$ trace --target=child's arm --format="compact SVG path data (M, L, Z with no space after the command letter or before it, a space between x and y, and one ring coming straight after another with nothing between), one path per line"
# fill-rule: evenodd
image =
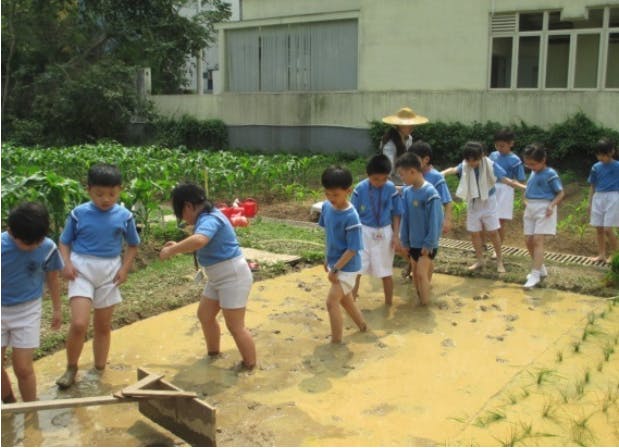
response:
M62 275L65 279L70 280L75 280L77 275L77 271L73 265L72 265L70 257L71 253L71 246L65 244L61 242L58 243L58 248L61 255L64 263L64 267L62 271Z
M448 202L448 203L443 204L444 214L444 218L442 232L443 234L447 233L451 230L452 226L452 202Z
M186 238L179 242L170 241L166 242L160 253L160 260L166 260L178 254L187 253L192 253L208 244L209 238L202 234L195 234Z
M356 255L357 251L349 249L347 249L338 260L332 267L328 274L329 281L332 283L337 283L337 272L343 267Z
M117 285L124 283L128 277L129 271L138 252L138 245L128 245L125 251L123 262L121 267L117 273L114 279L114 283Z
M526 185L522 183L515 180L513 180L507 177L504 177L499 181L510 186L513 188L519 188L523 190L526 190Z
M565 194L564 190L560 190L556 195L554 199L552 200L548 206L545 214L548 217L552 215L554 207L555 207L562 201L565 196Z
M398 251L401 249L400 232L400 228L401 216L399 215L393 215L392 220L392 227L393 231L392 246L394 250Z
M450 167L452 168L448 168L440 172L444 176L456 174L458 173L457 167Z
M60 294L60 284L58 276L58 271L50 271L46 273L46 283L51 297L53 310L51 326L52 330L58 330L62 323L61 305Z

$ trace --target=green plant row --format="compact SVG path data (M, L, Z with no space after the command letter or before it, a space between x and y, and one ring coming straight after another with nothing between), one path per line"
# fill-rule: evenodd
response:
M138 220L147 226L162 213L161 203L167 200L174 185L183 180L207 184L209 197L215 202L224 201L230 202L237 198L253 197L262 201L271 201L279 199L302 199L308 195L313 195L320 182L320 175L326 166L340 162L338 156L317 155L301 156L280 154L262 155L226 152L188 151L151 146L139 147L126 147L116 143L102 143L95 145L84 145L60 148L31 148L5 144L1 153L2 171L2 216L3 222L9 210L18 203L27 200L38 200L46 204L52 214L54 230L59 231L69 210L87 198L84 189L88 169L93 163L106 162L118 165L124 176L124 189L121 198L125 205L133 209Z
M601 137L608 137L619 143L619 131L599 126L582 113L577 113L561 123L555 124L546 130L534 125L529 125L523 122L508 124L489 121L485 123L474 122L471 126L460 123L431 122L415 128L413 135L415 139L421 139L432 145L435 165L450 166L461 161L460 147L468 140L483 141L489 149L493 149L493 136L496 131L504 127L510 127L516 134L515 149L517 153L528 144L541 141L549 150L549 163L554 167L585 173L596 160L592 148ZM378 148L380 140L389 126L379 121L371 121L369 131L374 147Z

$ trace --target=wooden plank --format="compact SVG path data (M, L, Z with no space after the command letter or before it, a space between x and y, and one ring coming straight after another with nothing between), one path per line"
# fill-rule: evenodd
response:
M143 388L152 384L156 382L164 377L164 375L150 374L137 382L125 388L121 392L125 395L129 395L130 393Z
M178 397L193 398L197 397L196 393L187 391L165 390L161 390L139 389L141 390L130 391L128 394L124 389L122 392L123 396L138 397L148 397L169 398Z
M116 404L133 402L138 400L129 397L121 398L112 395L108 396L104 396L62 399L34 401L28 402L23 402L11 404L3 404L1 410L3 414L15 414L36 411L88 406Z
M216 446L216 409L198 398L176 397L174 398L163 398L139 402L139 411L151 420L183 439L188 443L194 446ZM151 386L151 389L182 391L177 387L165 380L159 380ZM138 380L147 376L151 373L142 368L138 368Z

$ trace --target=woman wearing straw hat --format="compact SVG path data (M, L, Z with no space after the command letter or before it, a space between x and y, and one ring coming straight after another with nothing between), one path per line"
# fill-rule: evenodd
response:
M392 169L390 176L393 182L400 187L404 182L400 179L395 170L395 165L396 159L409 149L412 144L412 139L411 134L415 126L427 123L429 121L427 117L422 116L416 113L410 108L404 107L399 110L396 114L387 116L382 119L382 122L393 126L384 135L381 140L380 149L391 161Z

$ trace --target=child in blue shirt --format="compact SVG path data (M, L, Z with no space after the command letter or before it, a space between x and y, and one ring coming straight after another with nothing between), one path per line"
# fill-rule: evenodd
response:
M25 203L18 206L8 214L8 230L1 234L2 321L1 325L2 337L2 403L12 403L16 401L8 374L5 369L5 358L7 347L12 346L11 359L21 396L24 401L32 401L37 399L36 378L33 365L33 355L40 342L40 326L41 322L43 287L46 282L52 300L53 312L51 326L52 330L59 330L62 320L58 273L63 267L61 258L55 243L45 235L49 232L49 216L45 207L38 203Z
M63 275L69 281L68 294L71 310L71 324L66 344L67 358L67 370L55 383L63 390L74 384L79 361L90 320L90 312L94 307L93 328L94 326L93 347L95 373L100 374L106 366L111 340L111 325L114 306L122 301L119 285L125 282L137 252L140 240L132 213L117 203L122 189L122 179L120 171L116 166L107 164L95 164L88 170L87 191L91 201L78 206L70 212L59 242L59 248L65 264ZM128 244L123 257L121 256L123 248L123 239Z
M598 162L592 166L588 181L591 185L589 197L589 204L590 224L596 228L598 255L591 260L611 263L611 256L617 249L617 241L614 228L619 227L619 161L614 159L615 151L615 144L607 138L603 138L596 143L595 152ZM605 243L608 238L608 245Z
M367 325L352 296L352 291L358 274L361 269L361 259L360 252L363 248L361 225L358 213L348 200L348 196L352 190L352 175L348 169L337 166L331 166L322 173L321 182L325 192L326 201L324 201L319 221L319 225L325 229L326 237L326 251L325 270L328 274L328 279L331 285L327 298L326 304L330 319L331 343L341 343L343 335L343 319L340 304L362 332L367 331Z
M489 154L489 158L497 165L501 166L505 172L507 178L513 179L523 183L526 180L523 163L519 157L512 151L514 144L514 134L510 129L504 128L495 133L494 138L494 145L496 150ZM496 186L497 214L500 224L498 231L501 244L505 238L505 231L507 222L513 220L514 196L514 188L500 181Z
M362 226L363 248L361 252L361 271L357 277L352 293L354 300L357 296L361 275L369 274L382 279L385 304L391 306L393 297L393 262L396 248L400 248L399 233L401 211L401 198L393 182L388 179L391 169L391 162L386 155L380 154L371 158L366 166L367 178L360 182L355 188L352 194L351 202L359 214Z
M472 271L480 269L484 266L482 235L482 229L486 231L493 245L496 254L497 272L504 273L505 269L502 256L501 243L498 232L500 224L497 214L496 182L502 182L513 187L526 188L523 184L508 178L502 167L484 156L485 148L481 142L469 141L462 147L463 161L457 166L443 171L442 175L455 174L462 175L455 195L467 201L467 229L470 233L473 246L475 250L477 261L467 269Z
M413 278L422 306L429 303L432 261L437 254L444 216L440 196L438 192L423 176L421 161L415 153L407 152L397 160L396 167L401 178L408 187L403 190L403 212L401 226L401 244L409 253L412 265Z
M220 352L220 341L221 331L216 317L221 309L227 326L242 357L239 368L245 370L253 370L257 362L255 345L251 334L245 326L246 307L253 281L253 277L247 262L241 251L235 232L230 222L206 197L205 191L199 186L190 182L177 185L172 192L172 204L176 218L194 226L193 234L179 242L170 241L165 244L160 253L160 259L165 260L178 254L195 252L200 266L204 267L208 281L203 291L197 314L206 342L208 356L218 356Z
M525 194L526 206L523 219L525 242L532 259L532 269L523 288L530 289L540 283L542 277L546 277L548 273L544 265L544 243L545 235L555 235L557 220L557 206L565 196L560 179L556 171L546 165L547 152L541 144L531 144L524 149L523 156L525 166L532 171L527 182Z

